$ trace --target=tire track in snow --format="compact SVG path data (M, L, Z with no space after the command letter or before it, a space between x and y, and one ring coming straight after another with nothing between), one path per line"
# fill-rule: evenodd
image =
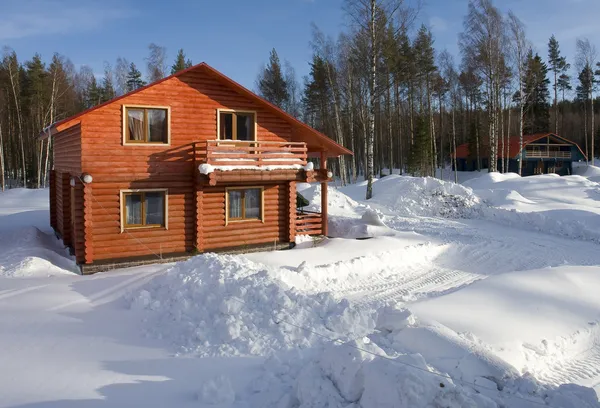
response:
M28 293L45 287L48 286L47 284L45 285L41 285L19 289L13 289L0 292L0 301L3 301L10 298Z
M86 303L90 306L95 306L112 301L120 297L129 289L142 285L156 275L164 270L164 268L159 268L158 270L151 272L141 272L128 279L93 294L93 295L78 299L52 307L46 310L52 312L60 310L79 304Z
M590 334L590 346L583 351L573 356L561 358L545 367L537 372L536 376L542 381L557 385L568 383L588 383L593 386L600 383L600 330L597 325Z

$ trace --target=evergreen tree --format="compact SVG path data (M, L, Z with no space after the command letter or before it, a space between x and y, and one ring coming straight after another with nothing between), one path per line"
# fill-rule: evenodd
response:
M97 105L103 101L103 88L98 86L95 76L92 76L86 90L85 95L86 96L85 101L86 108L90 108Z
M289 93L287 88L287 84L284 78L281 67L280 61L275 49L271 50L269 62L263 71L259 76L258 81L258 87L260 95L273 104L280 107L284 107L285 103L289 100Z
M415 132L414 145L410 152L409 163L409 171L414 175L425 176L432 175L431 159L432 153L432 147L429 124L430 123L429 119L422 115L417 118L415 125Z
M127 87L127 92L130 92L139 88L145 85L145 83L142 79L142 75L140 71L136 67L133 61L130 65L129 71L127 75L127 79L126 83Z
M111 68L109 64L105 64L104 75L102 86L102 102L108 101L114 98L116 94L113 83L113 77Z
M183 49L179 49L179 50L174 63L171 68L171 74L175 74L175 73L188 68L192 66L193 65L191 60L189 59L186 60L185 55Z
M554 35L552 35L549 41L548 48L549 64L550 68L554 75L554 85L553 83L554 94L555 127L555 133L559 133L558 125L559 121L558 99L559 81L562 75L565 75L571 65L566 62L566 58L561 56L560 53L559 44Z
M537 53L534 57L530 51L525 72L525 95L527 95L525 103L524 133L531 134L549 131L549 95L548 86L550 82L547 77L548 71L547 65L542 60Z
M325 122L328 117L329 97L329 87L327 77L325 62L319 55L313 55L313 60L310 64L311 70L305 84L305 88L302 102L304 107L304 111L306 116L306 121L318 130L325 132Z

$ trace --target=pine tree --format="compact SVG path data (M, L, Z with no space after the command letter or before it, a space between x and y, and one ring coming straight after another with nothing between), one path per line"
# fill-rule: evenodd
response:
M426 176L431 175L432 173L431 161L432 149L430 130L429 126L430 120L422 115L420 115L415 122L415 132L414 145L410 152L409 165L409 170L413 175Z
M531 52L528 57L527 66L525 72L525 94L527 95L525 104L526 118L525 116L524 131L527 134L531 134L549 131L549 95L548 86L550 82L547 76L548 70L547 66L537 54L534 57Z
M175 73L188 68L192 66L193 65L191 60L189 59L186 60L185 55L183 49L179 49L174 63L171 68L171 74L175 74Z
M127 92L130 92L139 88L145 85L145 82L141 79L142 75L133 62L130 65L130 68L127 77L126 86L127 84Z
M548 52L550 69L553 73L554 77L554 85L553 83L554 94L555 127L554 131L558 134L559 130L558 124L559 124L558 96L559 86L559 78L566 73L570 67L565 58L560 55L559 44L554 35L552 35L549 41L548 48Z
M108 101L114 98L116 94L113 83L113 77L112 70L109 64L106 62L104 69L104 76L102 84L102 102Z
M103 88L98 86L95 76L92 76L85 93L86 97L85 102L86 108L90 108L97 105L103 101Z
M259 77L258 82L259 93L267 100L277 106L283 107L289 99L289 93L287 88L287 84L282 73L280 61L275 49L272 49L270 55L269 62Z

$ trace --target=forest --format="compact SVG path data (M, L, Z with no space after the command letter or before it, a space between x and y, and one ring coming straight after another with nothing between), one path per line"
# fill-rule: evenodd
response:
M343 6L347 24L337 37L326 36L317 26L312 26L312 38L307 39L313 52L309 74L298 80L294 67L272 50L256 79L254 91L354 152L354 156L342 157L333 162L333 169L341 184L347 184L363 177L368 180L367 195L370 199L372 178L394 173L451 178L452 153L459 144L468 143L471 156L480 164L485 154L491 171L505 172L509 168L501 153L508 150L508 138L543 132L553 132L579 143L591 162L598 151L597 86L600 82L600 65L595 45L586 38L577 38L576 55L562 55L558 39L549 31L547 49L535 49L527 37L526 27L514 12L502 13L491 0L469 0L462 31L458 37L459 56L435 47L435 39L429 27L418 24L423 5L417 0L345 0ZM168 60L166 47L149 44L144 76L135 64L120 56L113 64L106 62L101 77L85 65L77 70L67 56L56 54L47 62L38 54L22 61L10 47L4 47L0 66L0 185L2 189L20 186L37 188L46 186L52 163L52 139L41 140L37 137L45 126L191 66L183 50L179 50L173 61Z

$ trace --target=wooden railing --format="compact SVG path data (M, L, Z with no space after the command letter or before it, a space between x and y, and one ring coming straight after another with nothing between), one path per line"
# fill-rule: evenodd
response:
M550 158L571 159L571 151L542 151L526 150L526 158Z
M322 235L322 217L320 213L303 211L298 211L296 218L296 235Z
M256 168L260 169L269 166L304 166L307 162L307 152L306 143L302 142L241 141L233 140L211 140L207 141L194 143L195 158L196 162L209 164L213 166L235 166Z

